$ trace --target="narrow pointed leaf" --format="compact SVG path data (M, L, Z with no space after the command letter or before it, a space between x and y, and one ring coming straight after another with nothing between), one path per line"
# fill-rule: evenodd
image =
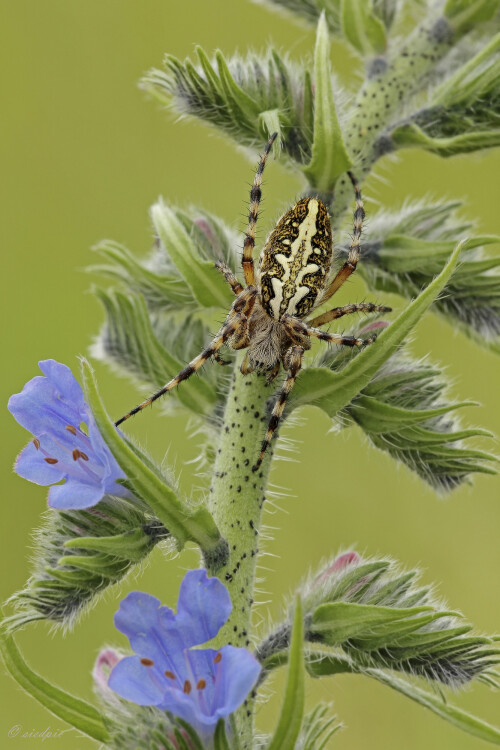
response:
M438 695L425 690L388 672L376 669L369 669L364 673L369 676L399 692L428 709L459 729L480 739L500 747L500 729L493 726L444 700Z
M375 343L362 351L347 365L340 372L333 372L325 368L310 368L303 372L298 381L292 403L293 408L306 404L314 404L333 416L350 402L370 381L379 368L398 348L446 285L453 273L461 253L467 245L467 241L460 243L441 272L428 286L399 316L390 326L383 330Z
M330 49L327 24L323 13L318 24L314 63L315 95L314 128L314 135L311 161L303 170L312 187L322 192L331 192L338 177L352 165L345 146L337 116L333 94L329 54Z
M305 698L305 672L303 650L303 618L301 601L298 597L296 602L293 628L289 656L289 664L284 699L277 727L269 744L267 750L294 750L296 741L301 729Z
M171 258L185 282L190 288L197 301L204 307L221 307L227 310L231 302L231 293L228 286L223 277L214 267L213 263L202 258L197 249L195 244L185 230L181 222L174 211L161 201L152 207L151 212L152 220L156 231Z
M112 453L139 497L150 506L153 511L175 537L180 548L188 541L196 542L204 550L212 550L219 545L221 538L210 513L204 508L192 510L178 498L174 491L164 479L137 456L137 450L133 451L121 436L108 416L98 393L95 378L88 362L82 359L82 373L86 395L100 432Z
M342 0L341 12L343 33L348 42L363 56L380 55L386 51L387 42L384 24L373 12L373 0Z
M106 728L105 719L95 707L88 703L67 693L49 682L32 670L25 661L12 636L6 635L4 631L0 629L0 649L6 669L17 683L30 695L53 714L88 736L100 742L106 742L109 738L109 734Z

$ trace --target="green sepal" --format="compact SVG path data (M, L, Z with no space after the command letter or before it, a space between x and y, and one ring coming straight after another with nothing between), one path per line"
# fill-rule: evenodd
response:
M228 285L223 277L214 267L213 263L202 258L195 244L190 237L173 209L166 205L163 201L159 201L151 208L151 217L156 233L167 250L168 254L199 304L204 307L220 307L228 309L232 301L231 292Z
M213 742L214 750L230 750L230 746L226 735L225 726L225 722L223 718L220 718L217 724L215 729Z
M322 409L330 416L334 416L352 400L370 381L377 371L398 348L445 286L453 274L461 252L469 246L467 239L459 244L442 271L400 315L389 327L382 331L375 343L362 351L338 373L324 368L309 368L300 374L291 403L293 408L307 404L312 404Z
M341 10L342 26L343 33L348 42L360 53L364 56L381 55L385 53L387 45L386 31L383 22L373 13L373 0L342 0Z
M366 638L368 643L371 637L384 640L382 646L390 642L393 636L398 636L402 619L406 621L411 619L417 628L428 624L428 618L422 614L432 611L432 607L426 606L407 609L401 608L385 607L344 602L334 602L321 605L314 611L312 618L311 633L329 646L338 646L348 640ZM453 613L433 613L440 616L447 615Z
M176 357L160 342L152 325L150 316L144 300L140 295L115 291L107 291L94 287L93 291L106 310L106 321L100 335L99 346L94 349L96 354L102 361L109 361L121 368L124 372L157 389L176 376L185 367L185 361ZM204 378L191 378L180 388L174 389L167 397L177 401L197 415L211 414L218 399L216 389ZM194 322L186 336L194 333ZM171 328L176 324L172 321Z
M6 633L2 628L0 632L0 649L5 666L10 675L20 686L25 691L53 714L88 736L102 743L107 743L109 736L104 716L92 705L62 690L46 680L31 669L25 661L15 642L14 638ZM0 617L4 616L0 609Z
M103 240L92 249L101 255L110 264L94 264L87 267L86 271L93 274L97 273L124 284L129 289L142 295L151 309L164 311L181 308L185 310L195 306L196 302L191 293L190 288L181 277L173 273L169 275L150 270L137 260L127 248L111 240Z
M482 132L467 132L463 134L450 137L432 137L428 135L417 125L413 123L408 123L396 127L391 133L392 140L397 148L404 148L417 147L442 157L448 157L496 147L500 145L500 129L495 129Z
M130 561L138 562L143 559L151 545L151 537L141 528L137 528L115 536L101 537L88 537L74 538L69 540L64 543L64 547L70 549L78 549L91 550L108 554Z
M242 88L237 85L227 65L226 61L222 52L216 51L216 59L221 85L234 118L246 122L250 126L254 123L259 114L259 109L253 99L244 92Z
M301 599L297 597L296 601L293 627L289 655L289 662L284 698L278 724L266 750L294 750L301 729L305 700L305 673L303 647L304 630Z
M371 397L360 395L350 407L350 413L359 425L372 434L388 432L402 429L453 411L464 407L477 406L478 402L463 402L451 404L447 404L437 408L427 409L409 409L396 407Z
M303 168L303 172L313 188L321 192L327 193L332 191L338 177L353 165L346 149L337 116L332 87L332 81L329 56L330 46L327 24L323 13L318 22L314 62L315 96L314 121L314 134L311 159L308 165Z
M497 11L499 7L499 0L447 0L443 14L448 20L456 36L460 37L478 25L491 19Z
M220 534L209 512L204 508L192 510L180 500L159 471L154 471L138 456L138 449L132 450L124 439L122 438L107 414L100 398L92 369L86 360L82 359L81 364L84 390L98 428L104 440L134 489L134 493L148 505L176 539L180 550L188 540L197 543L203 551L211 552L221 544Z

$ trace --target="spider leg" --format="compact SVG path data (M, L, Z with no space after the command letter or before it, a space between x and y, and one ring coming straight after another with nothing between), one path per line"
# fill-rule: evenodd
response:
M215 264L215 268L223 274L227 282L231 287L233 291L236 296L240 294L243 290L243 287L238 280L235 275L229 267L222 261L218 260Z
M255 287L247 287L234 302L225 322L209 345L171 380L158 391L121 418L114 425L118 426L155 401L167 392L171 390L190 377L211 357L217 354L220 348L239 330L241 326L246 325L247 315L251 310L255 302L256 292Z
M230 364L230 360L224 360L217 351L213 355L213 359L220 365L224 366Z
M256 463L252 468L254 472L258 470L261 464L267 449L278 426L286 404L289 395L294 385L302 364L302 359L304 352L304 347L300 346L292 346L287 352L285 356L288 360L288 370L286 379L279 393L270 419L265 437L262 444L260 453Z
M354 189L356 202L356 208L354 214L353 235L349 250L348 260L342 266L333 280L325 291L321 299L321 304L333 296L336 292L356 269L360 254L360 241L362 230L363 221L365 217L364 207L360 188L356 178L351 171L347 172Z
M327 342L350 347L362 347L371 344L376 340L377 336L374 332L369 338L358 338L351 336L345 336L334 333L328 333L306 325L305 332L308 336L314 337Z
M240 368L240 372L244 375L248 375L254 371L254 367L250 364L250 361L248 351L242 361Z
M313 327L317 327L346 315L358 312L365 312L369 313L376 312L391 312L393 308L368 302L363 303L349 304L344 306L335 308L320 315L307 322L307 325Z
M262 175L265 167L266 161L278 133L272 133L261 157L250 193L249 222L243 246L243 251L242 264L246 285L254 285L255 279L253 256L253 251L255 244L256 225L258 217L258 211L261 198L261 191Z

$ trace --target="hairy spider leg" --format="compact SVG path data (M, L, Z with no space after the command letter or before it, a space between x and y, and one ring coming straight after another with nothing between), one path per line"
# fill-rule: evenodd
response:
M255 281L253 254L255 243L256 226L258 217L258 211L262 193L261 189L262 177L267 159L278 133L272 133L261 157L250 193L249 222L243 246L242 266L246 284L253 285Z
M243 290L243 286L242 286L233 272L223 261L218 260L215 264L215 268L224 275L227 282L230 286L236 296L240 294Z
M268 426L266 434L261 446L261 450L258 458L255 464L252 468L254 472L258 470L262 462L267 449L278 426L286 404L289 395L294 385L301 368L304 351L304 347L300 346L292 346L284 357L288 360L288 370L286 378L276 400Z
M364 302L362 303L350 304L335 308L324 313L316 317L309 321L306 321L308 326L315 327L319 327L331 321L339 318L343 316L359 312L373 313L374 312L391 312L392 308L385 306L376 304L369 302Z
M373 343L377 337L375 333L367 338L359 338L352 336L345 336L334 333L329 333L307 326L305 332L308 336L317 338L323 341L339 345L353 347L363 347Z
M361 192L358 181L352 172L347 172L353 186L356 202L356 207L354 212L353 231L352 239L349 250L348 259L340 269L333 280L327 288L320 301L322 303L330 299L356 269L360 254L360 243L365 213Z
M116 427L152 403L195 373L210 357L214 356L227 341L242 328L246 328L247 319L253 308L257 293L255 287L247 287L234 302L225 322L208 347L206 348L196 357L175 377L154 394L116 422Z

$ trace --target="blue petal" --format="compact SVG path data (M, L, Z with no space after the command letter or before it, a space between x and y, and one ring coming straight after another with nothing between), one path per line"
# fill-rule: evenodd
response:
M142 664L139 656L132 656L121 659L113 669L108 681L108 686L122 697L139 705L159 705L164 697L165 687L158 679L155 670Z
M152 659L160 670L170 669L184 679L185 663L183 655L184 644L175 627L175 616L169 608L161 605L159 599L151 595L137 591L128 594L120 604L119 610L114 617L114 626L128 637L132 648L141 656ZM170 622L174 627L168 628Z
M215 722L218 718L227 716L235 711L243 702L255 684L261 671L261 667L255 656L245 649L227 645L219 650L222 657L217 665L214 702L214 712Z
M8 408L11 413L19 424L36 436L53 431L60 431L67 424L78 426L82 419L80 412L73 404L68 404L57 397L53 385L44 377L38 376L27 382L21 393L15 394L9 399Z
M78 382L72 373L69 367L53 359L49 359L38 362L40 369L49 380L62 397L76 408L83 406L84 402L83 392Z
M100 485L89 484L69 478L64 484L51 486L48 495L48 500L49 506L59 509L81 509L91 507L97 504L102 498L104 493Z
M57 464L48 464L45 460L42 454L31 441L22 451L17 458L15 464L14 469L19 476L40 485L45 486L61 481L65 476Z
M174 624L181 634L184 644L184 648L203 644L215 637L222 626L227 621L232 609L232 605L229 593L224 585L216 577L208 578L206 570L193 570L187 572L181 584L177 606L177 613Z

